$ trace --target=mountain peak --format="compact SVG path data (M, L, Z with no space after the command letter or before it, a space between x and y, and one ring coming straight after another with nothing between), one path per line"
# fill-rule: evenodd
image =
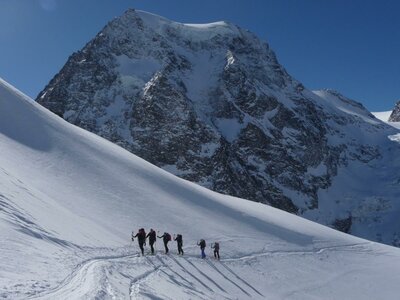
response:
M383 230L373 217L375 206L360 208L359 201L371 199L371 195L363 190L365 182L375 182L376 190L387 190L384 201L378 194L374 205L380 209L381 202L394 203L398 187L393 185L389 190L385 183L398 180L382 174L378 161L392 145L387 136L393 133L391 129L375 118L361 105L331 90L314 94L292 78L278 62L272 50L256 36L229 23L190 24L178 23L156 15L136 10L128 10L125 14L109 23L99 35L72 57L38 97L38 102L72 123L97 134L119 145L167 171L216 191L269 204L328 224L354 234L397 244L392 237L398 232ZM359 173L352 187L341 185L349 180L348 174ZM346 194L346 201L342 203L332 196ZM379 213L385 219L386 211ZM373 225L363 221L369 219Z
M395 105L395 106L389 118L389 122L400 122L400 99Z
M240 34L240 29L235 25L226 21L219 21L210 23L198 24L182 23L170 20L164 17L144 11L133 9L128 9L125 13L111 21L109 24L113 29L117 25L121 25L128 29L138 28L144 30L152 31L160 35L163 35L169 32L174 31L177 35L181 35L192 40L206 40L211 38L216 35L236 35Z

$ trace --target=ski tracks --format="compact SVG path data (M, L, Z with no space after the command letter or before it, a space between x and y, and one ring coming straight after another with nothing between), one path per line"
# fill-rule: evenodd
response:
M102 256L86 260L76 266L70 274L56 287L46 292L34 295L28 299L166 299L185 299L189 298L208 299L235 299L256 298L262 295L248 285L232 270L228 271L220 262L191 257L176 257L168 255L159 255L141 257L137 254L129 254L114 256Z
M110 278L114 271L113 262L119 260L126 261L127 259L138 258L139 254L120 254L122 255L108 256L99 256L85 260L76 266L68 276L58 284L58 286L45 292L31 296L29 299L80 299L92 299L96 297L102 299L105 293L112 295L116 293L119 293L117 289L111 287L109 278ZM121 278L128 279L120 273Z
M190 290L192 296L202 299L265 299L265 295L258 289L242 276L234 270L233 264L243 262L249 260L255 260L277 255L284 255L288 256L295 255L313 255L331 251L348 251L356 249L359 251L365 251L364 246L370 243L366 243L348 244L322 247L306 250L275 250L256 253L252 253L248 255L223 259L219 261L208 258L204 260L192 255L179 256L171 255L159 255L147 257L147 259L154 268L158 268L159 272L157 276L161 276L165 279L169 280L173 285L178 286L189 294ZM157 288L151 287L157 280L146 283L147 287L140 292L134 295L133 299L144 297L142 298L151 299L149 291L163 299L181 299L178 296L171 298L161 292L157 291ZM188 294L186 298L192 298Z
M123 254L111 256L99 256L85 260L76 266L69 275L54 288L47 291L33 295L28 299L159 299L183 299L188 298L211 299L244 299L248 298L261 299L266 298L259 290L234 271L232 264L251 259L258 259L271 255L302 255L340 249L345 250L357 247L362 249L363 244L353 244L315 249L308 251L274 251L259 253L255 253L240 257L229 258L219 261L208 258L204 260L190 255L181 256L157 254L143 257L138 254Z
M260 292L249 284L231 269L223 266L221 261L214 261L208 258L204 260L199 258L183 256L171 256L158 256L148 259L160 262L160 266L162 266L162 271L169 276L175 276L174 283L185 289L187 293L191 292L192 294L201 299L229 299L264 298ZM179 300L179 297L174 298Z

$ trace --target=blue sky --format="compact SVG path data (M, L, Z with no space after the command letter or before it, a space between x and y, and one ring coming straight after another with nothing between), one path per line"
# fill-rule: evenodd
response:
M257 34L261 39L266 40L275 51L280 62L293 76L311 89L328 88L336 89L345 95L361 102L372 111L390 110L400 97L400 19L397 15L400 11L400 1L394 0L377 1L361 0L204 0L199 1L189 0L0 0L0 76L30 96L35 97L61 68L71 53L80 49L111 19L122 14L128 8L135 8L155 13L176 21L188 23L201 23L222 20L230 21Z

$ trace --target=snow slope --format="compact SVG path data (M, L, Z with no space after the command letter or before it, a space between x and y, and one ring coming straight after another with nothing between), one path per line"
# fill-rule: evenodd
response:
M3 81L0 82L0 250L2 261L0 272L0 298L8 299L227 299L395 299L398 293L400 250L347 235L265 205L219 194L178 178L150 164L106 140L69 124L40 106ZM159 240L157 256L139 257L136 244L129 241L131 229L142 227L183 234L185 257L175 256L175 245L171 244L171 255L163 255ZM221 261L199 259L199 250L195 242L204 237L209 245L214 241L221 241Z
M372 112L373 115L377 118L394 127L398 129L400 129L400 122L390 122L388 121L390 116L392 113L392 111L385 111L383 112Z
M385 122L388 122L389 117L391 113L391 111L385 111L383 112L372 112L373 115L377 118Z

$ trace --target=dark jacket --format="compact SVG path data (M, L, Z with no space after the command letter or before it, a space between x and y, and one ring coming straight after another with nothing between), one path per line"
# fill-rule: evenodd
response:
M199 242L201 243L196 244L199 245L202 249L206 248L206 243L204 239L203 239Z
M162 236L158 236L158 238L162 238L164 243L168 243L170 240L170 235L168 233L164 233Z
M137 238L136 237L138 238L138 242L141 243L145 243L146 237L145 231L140 231L133 237Z
M146 238L149 238L149 243L152 244L156 241L156 233L155 231L151 231L147 234Z
M177 241L177 243L182 244L183 242L182 235L178 234L174 240L175 241Z

